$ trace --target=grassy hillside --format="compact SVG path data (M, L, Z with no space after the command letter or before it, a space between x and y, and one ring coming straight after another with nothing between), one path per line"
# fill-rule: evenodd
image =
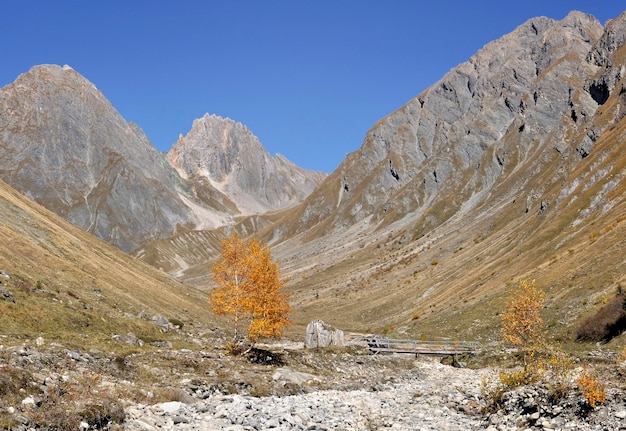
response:
M1 286L14 296L0 301L0 334L4 344L42 337L47 341L55 341L84 348L95 347L119 347L120 343L112 339L112 334L126 335L129 331L146 340L169 338L170 334L164 333L151 320L153 316L160 316L182 324L188 330L203 331L211 322L206 295L198 290L183 284L86 233L24 197L4 183L0 181L0 269L5 275L0 276Z

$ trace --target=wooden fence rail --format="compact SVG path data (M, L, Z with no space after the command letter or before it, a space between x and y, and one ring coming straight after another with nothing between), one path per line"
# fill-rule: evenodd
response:
M446 341L424 340L406 340L392 339L384 337L363 337L362 339L368 346L370 352L374 354L381 353L403 353L424 354L449 355L466 354L475 354L483 347L479 342L461 341Z

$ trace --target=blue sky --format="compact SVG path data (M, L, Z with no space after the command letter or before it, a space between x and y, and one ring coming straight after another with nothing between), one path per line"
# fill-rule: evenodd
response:
M280 153L302 167L332 172L348 153L359 148L367 131L381 118L399 108L490 41L504 35L532 17L542 15L560 20L574 8L595 15L602 23L619 15L626 6L612 0L526 0L522 2L466 0L451 1L389 0L234 0L66 1L0 0L0 87L9 84L37 63L68 64L96 85L127 120L140 124L158 150L168 151L180 133L187 134L193 121L207 112L234 119L248 126L272 154Z

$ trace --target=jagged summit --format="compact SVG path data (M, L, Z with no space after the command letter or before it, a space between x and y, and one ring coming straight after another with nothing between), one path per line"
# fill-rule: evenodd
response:
M603 27L590 15L573 12L560 22L541 17L529 20L510 34L486 45L467 61L453 69L440 80L400 109L380 121L369 131L361 148L347 157L332 176L305 201L298 230L307 230L316 225L319 234L368 219L375 223L390 223L406 216L418 221L419 231L424 233L454 216L459 217L484 202L497 185L527 163L533 163L538 152L571 145L566 132L582 127L572 120L572 111L576 112L579 123L592 116L598 107L585 85L598 68L584 59L602 35ZM528 206L536 205L535 193L529 193ZM578 147L589 145L583 141Z
M139 128L128 124L96 87L69 66L40 65L19 76L14 83L0 89L0 144L3 156L0 160L0 176L12 186L78 226L125 250L129 250L144 242L173 233L177 227L191 223L191 211L181 200L176 185L176 174Z
M325 175L300 169L282 156L271 157L250 131L240 123L214 116L206 116L197 120L186 137L181 137L168 156L175 170L165 156L156 149L138 125L126 122L99 90L70 66L40 65L19 76L14 83L0 89L0 146L4 153L0 163L0 177L12 186L78 226L126 251L150 241L168 236L179 230L215 228L232 223L235 215L257 213L292 205L304 198Z
M297 167L283 156L277 155L272 157L247 127L238 122L215 115L206 114L201 118L194 120L191 130L185 136L181 135L167 155L172 166L185 178L207 178L210 184L232 200L242 214L254 214L282 208L295 204L307 196L326 175Z

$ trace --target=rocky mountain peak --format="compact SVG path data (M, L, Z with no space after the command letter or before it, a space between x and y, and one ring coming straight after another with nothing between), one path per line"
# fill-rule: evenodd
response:
M405 106L381 120L369 131L361 148L346 158L324 188L313 193L307 201L311 207L301 213L301 226L309 226L317 214L333 215L322 217L324 224L352 225L359 220L392 221L405 216L422 220L423 228L436 226L452 215L464 213L482 202L513 165L530 161L537 154L530 148L565 146L566 131L578 126L571 120L572 115L577 116L579 124L594 113L598 106L584 85L598 69L584 60L604 31L600 23L591 16L574 11L561 21L540 17L529 20L510 34L488 44L466 62L456 67ZM444 203L446 208L433 213L430 207ZM329 202L329 194L335 194L334 205Z
M194 120L191 130L185 136L181 135L167 155L171 164L184 178L201 177L208 179L210 184L232 200L243 214L253 214L286 207L294 204L306 197L325 176L321 173L306 170L298 167L281 155L271 156L249 129L241 123L215 115L206 114L201 118Z
M97 88L69 66L40 65L19 76L14 83L0 89L0 144L3 156L0 160L0 177L17 189L78 226L125 250L129 250L141 243L173 233L180 226L191 223L191 211L180 198L177 186L178 175L170 167L161 153L156 150L138 126L127 123Z

